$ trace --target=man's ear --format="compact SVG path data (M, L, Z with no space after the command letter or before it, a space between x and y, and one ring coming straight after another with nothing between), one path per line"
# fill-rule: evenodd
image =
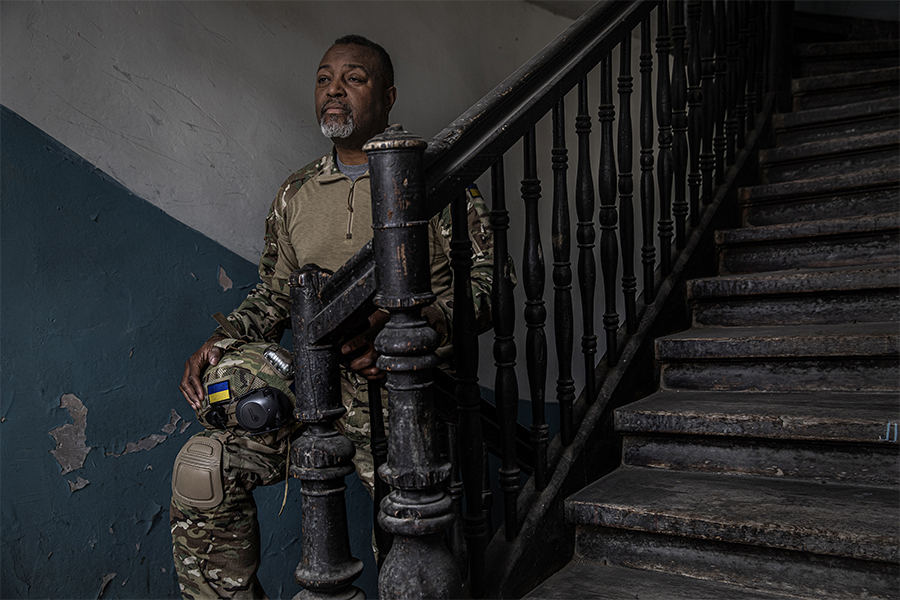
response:
M384 91L384 103L386 114L389 114L396 100L397 92L396 88L393 86Z

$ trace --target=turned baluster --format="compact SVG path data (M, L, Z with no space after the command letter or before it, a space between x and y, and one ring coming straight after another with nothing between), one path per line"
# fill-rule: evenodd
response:
M715 36L713 26L713 1L700 2L701 10L700 22L701 80L702 114L702 130L701 151L699 159L699 164L702 175L702 203L707 204L711 203L713 196L715 169L715 155L713 149L713 139L716 108L714 83L715 71Z
M600 257L605 299L605 311L603 317L603 326L606 333L606 347L607 366L612 367L618 363L617 335L619 320L616 305L616 280L618 264L617 218L616 201L616 172L613 141L613 128L612 123L615 117L615 108L612 101L611 57L608 53L600 62L600 103L598 114L601 130L600 158L598 184L600 207L598 216L601 230L600 241Z
M592 403L596 400L595 367L595 359L597 348L597 338L594 332L593 324L594 314L593 310L596 281L596 268L594 254L595 231L594 226L594 197L593 180L591 171L590 144L591 119L588 113L587 82L584 78L578 85L578 113L576 117L576 132L578 140L578 158L576 176L576 210L578 219L576 235L579 250L578 265L578 274L582 313L582 331L581 346L585 369L585 393L588 404Z
M684 44L687 30L684 24L684 0L673 0L673 22L672 31L673 53L672 92L673 154L674 182L674 197L673 212L675 219L675 230L676 248L681 249L686 246L686 220L688 213L686 181L688 157L688 142L687 138L688 120L686 109L687 83L685 71Z
M483 461L484 447L480 411L480 392L477 373L479 360L476 323L470 276L472 265L472 243L468 234L468 197L462 194L451 202L452 232L450 247L451 267L453 271L454 299L453 328L454 365L457 378L456 394L458 417L458 439L451 438L451 446L457 446L462 467L462 487L459 491L465 490L465 515L463 520L467 544L472 595L477 598L483 595L485 585L484 574L484 554L488 539L487 523L482 504Z
M515 370L517 352L514 335L515 308L508 256L507 231L509 227L509 217L506 209L503 167L503 159L499 158L491 167L492 181L492 209L490 219L494 236L494 261L492 296L492 320L494 328L494 340L493 353L496 369L494 386L501 437L502 464L499 473L498 486L503 495L506 540L514 540L518 533L516 510L520 473L516 460L516 429L518 405L518 385Z
M570 246L571 242L566 174L567 170L567 152L565 138L564 98L560 98L552 113L553 142L552 155L553 181L553 208L552 227L554 302L554 321L558 371L556 391L560 414L560 432L564 446L570 444L574 437L574 426L572 410L575 397L575 387L572 375L573 333L572 282L572 273L570 259Z
M700 193L702 177L700 171L700 147L703 134L703 106L701 90L700 43L700 20L701 4L700 0L688 0L687 7L688 28L690 39L690 44L688 58L688 102L689 106L688 135L690 154L690 171L688 175L688 185L690 193L690 217L692 228L700 224Z
M660 249L660 263L662 275L668 275L672 267L672 249L673 223L671 215L671 194L673 175L673 153L672 149L673 139L671 121L671 88L669 74L669 54L671 50L671 43L668 34L668 19L667 6L665 1L658 6L657 42L656 46L658 58L657 105L658 141L658 159L657 173L659 193L660 217L658 224L658 230Z
M532 420L530 436L535 455L535 484L537 489L544 489L547 480L546 463L546 453L548 442L548 426L545 420L545 391L547 364L547 347L544 329L546 317L545 303L543 299L544 285L544 260L538 220L538 205L541 195L540 181L537 176L535 138L535 132L533 127L525 134L523 143L524 175L521 186L521 193L525 208L525 228L523 262L523 285L526 296L524 319L527 327L526 340L526 361L532 409Z
M622 289L624 298L626 330L630 333L637 331L636 304L636 279L634 271L634 227L632 155L633 147L633 137L631 111L631 98L633 87L631 72L631 33L629 32L623 39L620 45L620 73L618 78L619 112L617 139L618 163L619 171L618 180L622 266Z
M646 17L641 24L641 48L640 61L641 83L640 114L640 159L641 175L640 184L642 229L643 235L641 250L644 282L644 302L649 305L654 301L656 292L654 276L656 252L654 235L655 201L655 186L653 176L654 161L653 138L652 75L651 32L650 17Z

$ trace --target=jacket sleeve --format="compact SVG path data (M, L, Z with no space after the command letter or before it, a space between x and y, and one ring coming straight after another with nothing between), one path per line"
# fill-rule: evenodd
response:
M468 202L467 216L469 237L472 244L472 257L473 263L470 276L472 296L474 306L477 332L482 333L491 328L491 295L493 279L493 266L494 260L492 231L489 220L489 212L477 188L473 185L467 190ZM437 297L435 303L425 308L422 314L441 336L441 346L449 345L452 341L453 285L436 286ZM444 254L444 260L434 260L432 264L442 264L449 272L450 243L452 235L452 224L449 205L432 220L435 253L440 252ZM440 279L440 274L432 272L433 281Z
M259 263L259 272L261 280L248 294L244 301L233 311L226 318L244 341L265 341L277 344L281 339L290 321L290 299L287 281L274 277L275 265L278 256L277 225L277 210L274 202L266 219L265 247ZM215 330L214 335L232 338L234 332L228 334L221 325Z
M279 257L279 235L283 235L284 230L281 225L287 200L307 181L314 175L320 164L314 163L291 175L280 188L267 214L264 241L264 248L258 268L261 281L248 294L245 300L226 318L236 331L229 333L220 325L213 334L227 338L224 342L216 345L223 347L230 345L229 340L234 338L234 333L238 333L242 341L264 341L278 344L290 323L290 295L288 281L275 277L275 266Z

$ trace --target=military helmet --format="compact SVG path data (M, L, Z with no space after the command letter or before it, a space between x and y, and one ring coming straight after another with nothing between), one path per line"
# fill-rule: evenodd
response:
M218 364L207 366L201 378L204 394L200 409L197 413L198 419L206 429L227 429L240 436L259 436L261 443L270 443L282 438L297 427L293 415L295 396L291 388L293 381L293 360L290 352L276 344L262 343L243 343L226 349Z

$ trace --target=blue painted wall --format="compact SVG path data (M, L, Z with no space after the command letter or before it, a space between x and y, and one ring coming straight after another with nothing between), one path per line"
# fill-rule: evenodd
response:
M0 438L2 502L0 598L97 598L105 577L102 598L163 598L179 596L172 566L168 520L172 462L185 440L201 429L178 389L184 361L216 326L209 314L234 308L258 278L255 266L136 196L6 107L0 107L0 277ZM299 589L292 577L299 558L300 498L298 481L292 480L286 510L278 517L284 486L257 491L264 551L261 578L270 597L292 597ZM87 410L84 445L90 447L82 466L67 473L51 452L58 444L49 431L68 424L71 431L78 417L59 404L65 394L75 395ZM370 554L371 502L356 478L351 477L348 510L356 515L351 541L355 555L368 562L366 573L358 583L374 598L375 576ZM219 282L220 267L234 283L227 292ZM151 448L122 453L141 441Z

